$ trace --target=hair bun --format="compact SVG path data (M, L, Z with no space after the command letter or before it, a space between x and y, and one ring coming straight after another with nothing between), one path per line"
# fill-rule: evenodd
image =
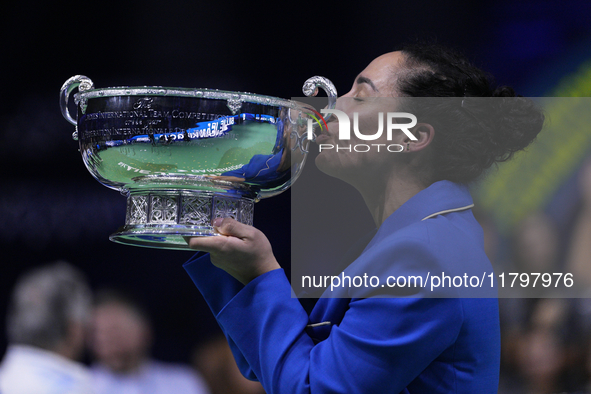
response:
M536 137L541 130L543 126L545 118L543 113L539 107L530 99L519 96L516 97L512 88L508 87L501 87L494 91L499 95L493 97L499 97L498 101L494 102L496 122L496 127L489 131L491 140L496 147L495 161L505 161L512 157L514 153L527 147Z
M508 86L500 86L495 89L492 94L492 97L516 97L516 95L514 89Z
M461 183L473 182L487 169L495 163L507 160L517 152L527 147L537 136L544 124L544 114L532 100L516 95L514 89L508 86L497 86L493 78L469 62L467 58L456 51L431 43L419 43L405 46L402 52L404 56L404 65L409 72L397 77L396 87L402 96L411 97L444 98L433 102L409 103L409 111L433 125L436 130L428 165L425 161L424 182L428 184L443 179Z

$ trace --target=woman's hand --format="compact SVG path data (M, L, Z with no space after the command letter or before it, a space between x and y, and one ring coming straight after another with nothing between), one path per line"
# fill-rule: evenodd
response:
M273 254L271 246L265 235L257 229L230 218L216 218L213 223L214 228L221 236L201 237L186 237L187 242L192 249L209 252L212 264L224 270L245 285L257 277L267 272L280 268Z

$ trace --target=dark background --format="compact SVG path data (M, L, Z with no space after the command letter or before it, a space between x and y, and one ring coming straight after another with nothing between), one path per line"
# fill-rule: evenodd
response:
M354 78L374 57L397 48L404 40L427 36L463 50L474 62L495 75L499 83L513 85L522 95L544 95L562 75L573 71L591 48L591 1L473 1L445 0L337 2L299 2L153 1L99 1L69 2L23 1L3 2L1 14L0 81L0 187L0 355L5 349L4 316L9 294L18 275L28 268L61 258L78 266L88 275L93 287L118 286L139 294L151 310L156 330L155 355L165 360L188 361L191 349L217 330L216 322L181 266L192 253L135 248L111 243L107 236L124 223L125 198L95 181L85 169L71 135L74 129L59 113L58 92L65 79L82 73L92 79L97 87L149 85L213 88L246 91L288 98L301 95L301 84L312 75L324 75L332 80L341 94L347 92ZM257 204L254 224L268 234L280 263L289 264L289 192Z

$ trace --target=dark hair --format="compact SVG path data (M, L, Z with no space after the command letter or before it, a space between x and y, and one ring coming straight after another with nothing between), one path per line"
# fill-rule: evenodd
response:
M69 325L74 322L85 324L91 304L91 291L82 272L70 264L63 261L59 261L45 266L35 268L20 277L13 291L7 314L7 335L9 343L28 345L52 351L69 336Z
M397 89L403 96L439 98L434 99L410 101L411 111L422 122L432 124L436 131L431 146L431 154L421 174L428 184L441 180L448 180L460 183L468 183L474 181L487 169L496 163L509 160L514 153L527 147L536 137L543 127L544 115L531 100L516 95L511 87L504 86L496 87L492 77L473 65L460 53L440 45L431 43L412 43L402 48L406 70L398 76Z
M119 305L134 313L147 324L151 325L151 314L139 296L129 291L125 291L120 289L108 288L97 291L94 302L94 307L96 308L108 305Z

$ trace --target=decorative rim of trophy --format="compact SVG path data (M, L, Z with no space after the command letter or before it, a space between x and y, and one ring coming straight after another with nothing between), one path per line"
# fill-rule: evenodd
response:
M172 87L111 87L109 88L99 88L80 92L75 96L75 100L79 100L104 97L123 96L139 96L146 95L169 96L190 97L228 100L228 105L232 111L237 111L240 103L247 102L279 106L294 107L297 105L293 101L270 96L259 95L251 93L229 91L213 89L197 89Z
M78 141L83 161L92 176L105 186L119 191L127 197L126 224L110 236L110 240L123 244L165 249L190 250L184 237L218 235L211 224L218 217L230 217L249 225L253 225L254 203L287 190L300 174L306 159L308 143L307 128L313 113L310 108L295 101L257 94L222 90L158 87L112 87L96 89L88 77L77 75L65 81L60 92L60 105L63 116L77 128L71 137ZM317 76L306 80L303 89L305 96L314 96L321 87L328 94L328 108L334 108L337 94L333 84L328 79ZM68 107L70 96L75 89L74 99L77 109L76 117L72 116Z

